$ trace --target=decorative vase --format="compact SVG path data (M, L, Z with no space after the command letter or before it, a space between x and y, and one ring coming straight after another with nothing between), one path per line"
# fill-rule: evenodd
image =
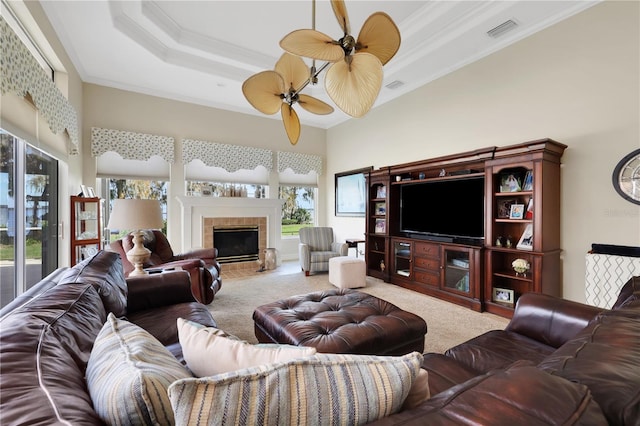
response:
M277 263L277 250L274 248L268 248L266 249L265 250L265 259L264 266L265 264L265 269L270 270L276 269Z

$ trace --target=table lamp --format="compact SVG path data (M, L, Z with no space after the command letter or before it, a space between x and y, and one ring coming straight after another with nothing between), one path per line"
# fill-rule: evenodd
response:
M150 256L151 252L144 246L142 230L149 229L159 229L163 227L163 222L160 204L160 200L134 199L114 199L113 205L107 228L111 230L132 230L133 240L134 246L126 254L128 261L133 264L135 268L128 276L146 275L143 266Z

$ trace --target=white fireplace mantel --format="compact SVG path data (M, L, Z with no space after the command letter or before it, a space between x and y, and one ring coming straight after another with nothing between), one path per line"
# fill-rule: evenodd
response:
M232 217L267 217L267 236L268 246L280 250L281 234L281 214L284 200L276 199L265 199L234 197L203 197L177 196L176 198L180 204L181 210L182 250L205 247L202 240L203 230L203 222L205 218Z

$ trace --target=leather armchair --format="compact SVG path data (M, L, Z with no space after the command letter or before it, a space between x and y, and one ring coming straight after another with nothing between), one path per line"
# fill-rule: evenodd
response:
M334 242L333 228L329 227L304 227L299 230L299 257L300 265L306 276L309 276L310 272L329 271L329 258L348 255L348 247L347 243Z
M151 252L150 258L144 265L144 269L153 268L164 269L181 268L189 273L191 281L191 288L195 299L204 304L212 303L215 293L221 289L220 265L217 259L217 249L213 248L205 249L197 249L181 254L174 254L166 236L157 230L145 230L144 235L144 244ZM127 259L126 254L133 246L132 235L130 234L111 243L104 249L120 254L126 278L135 267Z

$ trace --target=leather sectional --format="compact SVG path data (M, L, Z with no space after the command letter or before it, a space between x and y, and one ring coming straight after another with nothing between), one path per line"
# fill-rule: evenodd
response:
M513 319L505 330L493 331L452 348L444 354L425 354L423 366L429 373L429 384L432 397L413 409L399 412L377 422L382 425L407 424L589 424L638 425L640 420L640 278L626 284L612 310L604 310L542 295L527 295L519 299ZM182 360L176 329L176 318L181 317L210 326L216 326L206 306L195 301L190 289L189 275L181 271L125 280L119 255L101 251L96 256L70 268L64 268L46 279L0 313L0 418L3 424L19 425L56 424L92 425L102 424L92 405L85 380L86 365L95 340L109 312L125 318L147 330Z

